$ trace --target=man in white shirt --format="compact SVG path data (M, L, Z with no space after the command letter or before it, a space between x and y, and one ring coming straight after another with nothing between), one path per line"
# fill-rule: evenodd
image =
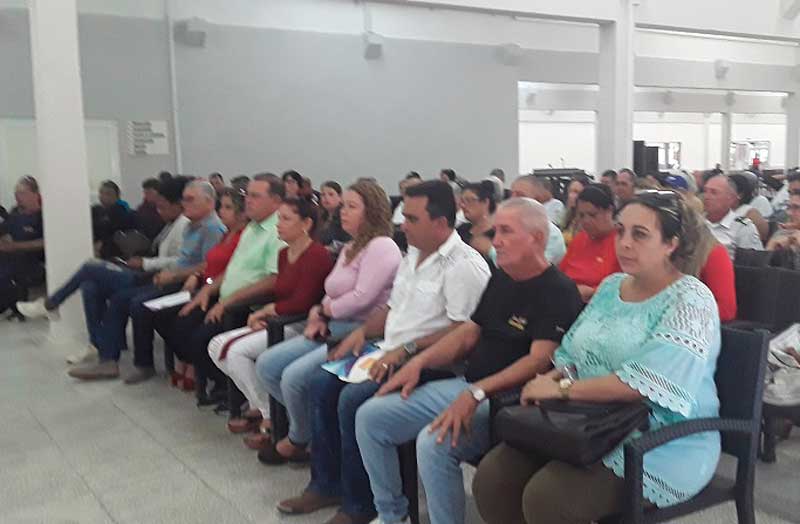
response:
M706 181L703 197L706 216L709 228L720 243L725 246L730 258L734 260L736 248L763 250L763 246L756 227L750 219L736 216L734 210L738 205L738 195L736 185L724 175L717 175Z
M406 189L403 229L408 239L409 249L397 272L388 304L375 310L364 323L337 346L330 358L336 360L360 353L368 346L376 346L387 353L371 365L371 381L347 385L336 376L321 369L310 381L310 395L312 411L312 476L310 484L300 496L280 502L277 509L288 514L309 513L327 506L342 504L340 511L330 522L369 522L375 514L369 480L363 467L355 437L355 418L357 409L376 392L382 382L414 355L430 346L469 319L478 303L491 274L488 264L478 252L463 242L455 229L455 200L451 189L445 181L428 181Z

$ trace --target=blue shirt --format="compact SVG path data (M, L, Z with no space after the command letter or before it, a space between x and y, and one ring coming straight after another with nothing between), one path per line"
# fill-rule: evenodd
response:
M177 264L177 268L188 268L202 263L205 259L207 252L221 240L227 230L220 220L216 212L212 212L209 216L200 221L191 223L185 227L179 257Z

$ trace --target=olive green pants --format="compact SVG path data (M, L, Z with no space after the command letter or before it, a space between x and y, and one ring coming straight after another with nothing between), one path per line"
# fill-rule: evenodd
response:
M581 468L520 452L504 444L500 444L484 457L479 466L473 484L473 493L481 516L487 524L586 524L622 510L624 499L624 482L600 463L587 468Z

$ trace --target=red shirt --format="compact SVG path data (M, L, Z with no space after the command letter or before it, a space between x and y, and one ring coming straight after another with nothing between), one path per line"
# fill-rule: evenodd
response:
M736 319L737 309L734 270L733 264L724 246L719 243L709 254L704 266L701 270L699 277L711 291L718 305L719 315L722 322L730 321Z
M238 244L243 231L243 229L235 233L228 233L213 247L206 253L206 268L204 274L204 279L215 279L224 272Z
M279 315L288 315L305 313L315 304L319 303L324 294L324 282L333 267L334 262L326 248L319 243L315 241L306 249L294 263L290 263L288 259L288 247L279 251L277 279L273 291L275 310Z
M573 239L559 267L564 273L578 285L584 285L595 288L609 275L621 271L617 258L615 248L615 231L612 231L604 237L598 240L594 240L584 231L580 231Z

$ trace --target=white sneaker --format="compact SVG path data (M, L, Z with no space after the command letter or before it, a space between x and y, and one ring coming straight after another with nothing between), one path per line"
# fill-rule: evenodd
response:
M370 522L370 524L391 524L378 517L377 518ZM396 523L397 524L411 524L410 518L407 517L407 518L403 520Z
M16 306L18 311L27 318L34 319L46 318L49 320L58 320L59 316L57 310L48 311L45 306L45 298L40 298L36 300L28 302L17 302Z
M67 363L72 364L70 365L89 363L98 360L99 356L99 352L96 347L90 344L82 353L72 355L67 358Z

